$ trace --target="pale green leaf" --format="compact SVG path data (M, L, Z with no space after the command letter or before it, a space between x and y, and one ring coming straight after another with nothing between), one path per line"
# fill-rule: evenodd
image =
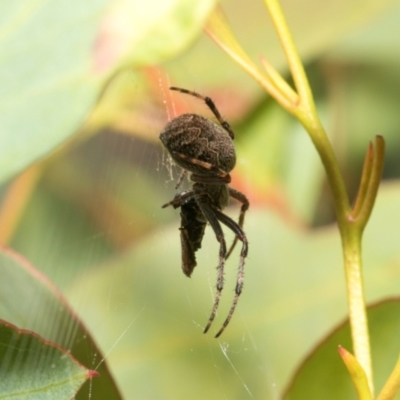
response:
M245 283L238 307L230 324L218 341L211 335L218 331L227 313L233 297L238 259L238 252L233 253L226 266L226 282L218 314L207 336L202 333L211 309L216 280L215 268L218 262L218 245L209 228L198 256L198 264L190 280L182 274L178 225L156 231L122 257L84 274L68 291L69 296L93 332L101 332L98 338L103 349L114 348L109 359L124 394L134 393L139 397L156 398L160 396L159 388L162 381L163 395L172 398L202 398L206 395L202 388L207 387L208 397L252 398L246 388L257 398L275 399L274 393L281 391L298 364L323 336L341 321L347 313L340 239L336 227L308 231L295 229L271 212L250 207L245 225L250 245L245 268ZM400 250L398 242L400 235L398 200L400 193L400 185L385 185L379 195L370 225L366 229L364 248L366 293L369 301L398 293ZM160 384L148 386L146 378L151 364L151 380ZM179 211L163 210L179 217ZM230 209L229 214L235 218L235 213Z
M51 399L66 400L74 398L81 385L90 377L90 372L82 366L66 351L45 340L32 332L19 329L12 325L0 320L0 399L31 400Z
M81 127L98 98L109 76L123 66L160 62L181 50L191 42L200 30L206 16L214 1L151 0L144 3L136 0L117 1L105 0L90 0L81 2L64 0L30 1L20 2L4 2L0 19L0 43L2 50L0 54L0 181L7 179L38 159L45 156L72 135Z
M84 386L76 399L88 399L88 392L98 399L101 394L105 398L119 399L120 395L111 376L107 365L91 336L70 308L61 294L42 273L37 270L22 257L10 250L0 249L0 318L20 328L39 335L45 340L57 344L87 368L96 371L101 375ZM5 355L0 360L0 370L7 368L8 362ZM35 363L39 369L41 364L40 360ZM33 343L31 351L36 351ZM53 395L52 399L60 398ZM0 376L4 375L0 372Z

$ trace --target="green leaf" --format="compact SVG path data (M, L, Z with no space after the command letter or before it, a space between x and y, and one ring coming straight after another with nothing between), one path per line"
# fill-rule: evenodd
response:
M295 375L284 397L285 400L316 399L322 398L327 400L348 399L357 399L356 393L347 370L337 353L338 344L350 349L350 334L348 321L327 337L307 358ZM400 300L392 299L368 308L368 318L370 329L371 344L373 351L373 369L375 374L376 392L380 391L395 366L400 350L400 313ZM395 399L400 399L400 395L398 393Z
M90 369L96 370L101 376L84 385L77 399L87 399L90 392L94 398L106 398L119 399L120 396L103 357L89 333L70 308L63 297L50 281L19 255L10 250L0 249L0 318L20 328L31 331L49 341L58 345L65 349L78 361ZM3 357L0 361L0 369L6 367L6 361Z
M0 319L0 399L41 399L45 398L67 400L73 398L81 385L94 374L82 366L66 351L31 332L20 329Z
M274 393L281 391L298 364L323 336L347 315L340 241L336 226L312 231L297 229L282 220L273 212L252 206L246 217L245 228L249 241L249 255L246 261L244 289L236 311L229 326L218 341L213 338L227 314L233 297L238 259L238 248L227 262L225 273L226 281L218 314L208 334L203 336L202 331L211 311L216 279L215 268L218 262L218 244L209 227L197 258L198 264L190 280L182 274L178 223L155 231L134 246L131 251L83 274L68 290L68 296L93 332L102 332L97 336L101 349L114 348L108 358L124 394L147 398L158 398L160 384L165 398L204 398L206 386L209 398L252 398L247 390L256 398L274 399ZM369 301L398 293L400 250L398 243L400 226L397 222L400 184L382 186L370 224L366 228L364 245L366 290ZM237 219L237 209L227 209L228 214ZM179 210L162 210L179 218ZM157 384L148 386L148 378Z
M108 0L92 0L71 3L67 0L32 2L7 2L3 4L0 25L1 36L0 79L0 182L12 176L33 162L51 152L79 129L97 100L110 75L123 66L147 63L157 63L183 49L200 30L207 14L215 0L172 1L156 0L144 2L133 1L115 2Z

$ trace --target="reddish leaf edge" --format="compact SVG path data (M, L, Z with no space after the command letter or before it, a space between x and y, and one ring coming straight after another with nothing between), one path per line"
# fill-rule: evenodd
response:
M58 350L68 357L68 358L80 368L86 371L86 380L100 375L97 371L93 371L87 368L74 357L68 350L57 344L44 338L36 332L26 329L22 329L11 323L0 318L0 325L1 325L14 331L21 336L28 336L33 337L42 342L46 346L54 348Z
M68 302L62 293L46 275L40 271L22 255L9 247L0 244L0 251L11 258L12 258L27 270L27 272L33 276L50 290L77 323L85 333L87 338L92 344L93 348L97 354L103 354L91 334L77 314L68 303ZM121 393L110 370L109 369L105 357L102 357L103 368L106 370L114 388L115 392L119 394L119 398L122 399ZM37 336L46 343L50 343L62 349L64 348L56 343L49 341L38 334L32 331L19 328L9 322L0 319L0 323L4 323L9 325L22 332L28 332ZM85 368L88 374L88 379L100 376L98 371L89 369L80 363L79 359L73 351L67 351L83 368Z

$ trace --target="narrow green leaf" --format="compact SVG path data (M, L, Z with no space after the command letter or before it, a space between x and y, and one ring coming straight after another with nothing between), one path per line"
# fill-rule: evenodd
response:
M383 137L378 135L375 140L374 153L372 162L370 175L362 204L357 217L358 222L363 229L368 222L378 193L378 189L381 182L382 173L384 164L385 148L385 141Z
M282 94L281 85L275 85L276 78L273 80L269 74L262 73L249 57L240 45L231 29L229 24L224 15L221 9L216 9L210 16L205 31L224 51L254 79L273 97L285 108L291 107L291 105L286 97L287 90ZM274 76L279 74L277 71Z
M351 216L355 219L359 212L365 199L365 194L367 190L371 175L374 155L374 146L370 141L364 161L363 169L359 187L355 203L352 210Z
M354 356L344 348L341 346L339 346L338 351L344 362L351 376L353 382L358 394L359 400L372 400L372 396L368 384L368 380L366 375L363 369Z

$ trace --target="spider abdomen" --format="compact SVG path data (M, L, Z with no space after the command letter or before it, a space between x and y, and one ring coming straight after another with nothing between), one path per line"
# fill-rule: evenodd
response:
M228 173L234 168L236 161L236 155L234 145L232 140L228 133L224 129L207 118L194 114L183 114L169 122L161 133L160 138L162 142L176 163L185 169L191 172L207 175L208 171L189 161L189 159L195 159L212 165ZM210 174L214 173L210 170Z

